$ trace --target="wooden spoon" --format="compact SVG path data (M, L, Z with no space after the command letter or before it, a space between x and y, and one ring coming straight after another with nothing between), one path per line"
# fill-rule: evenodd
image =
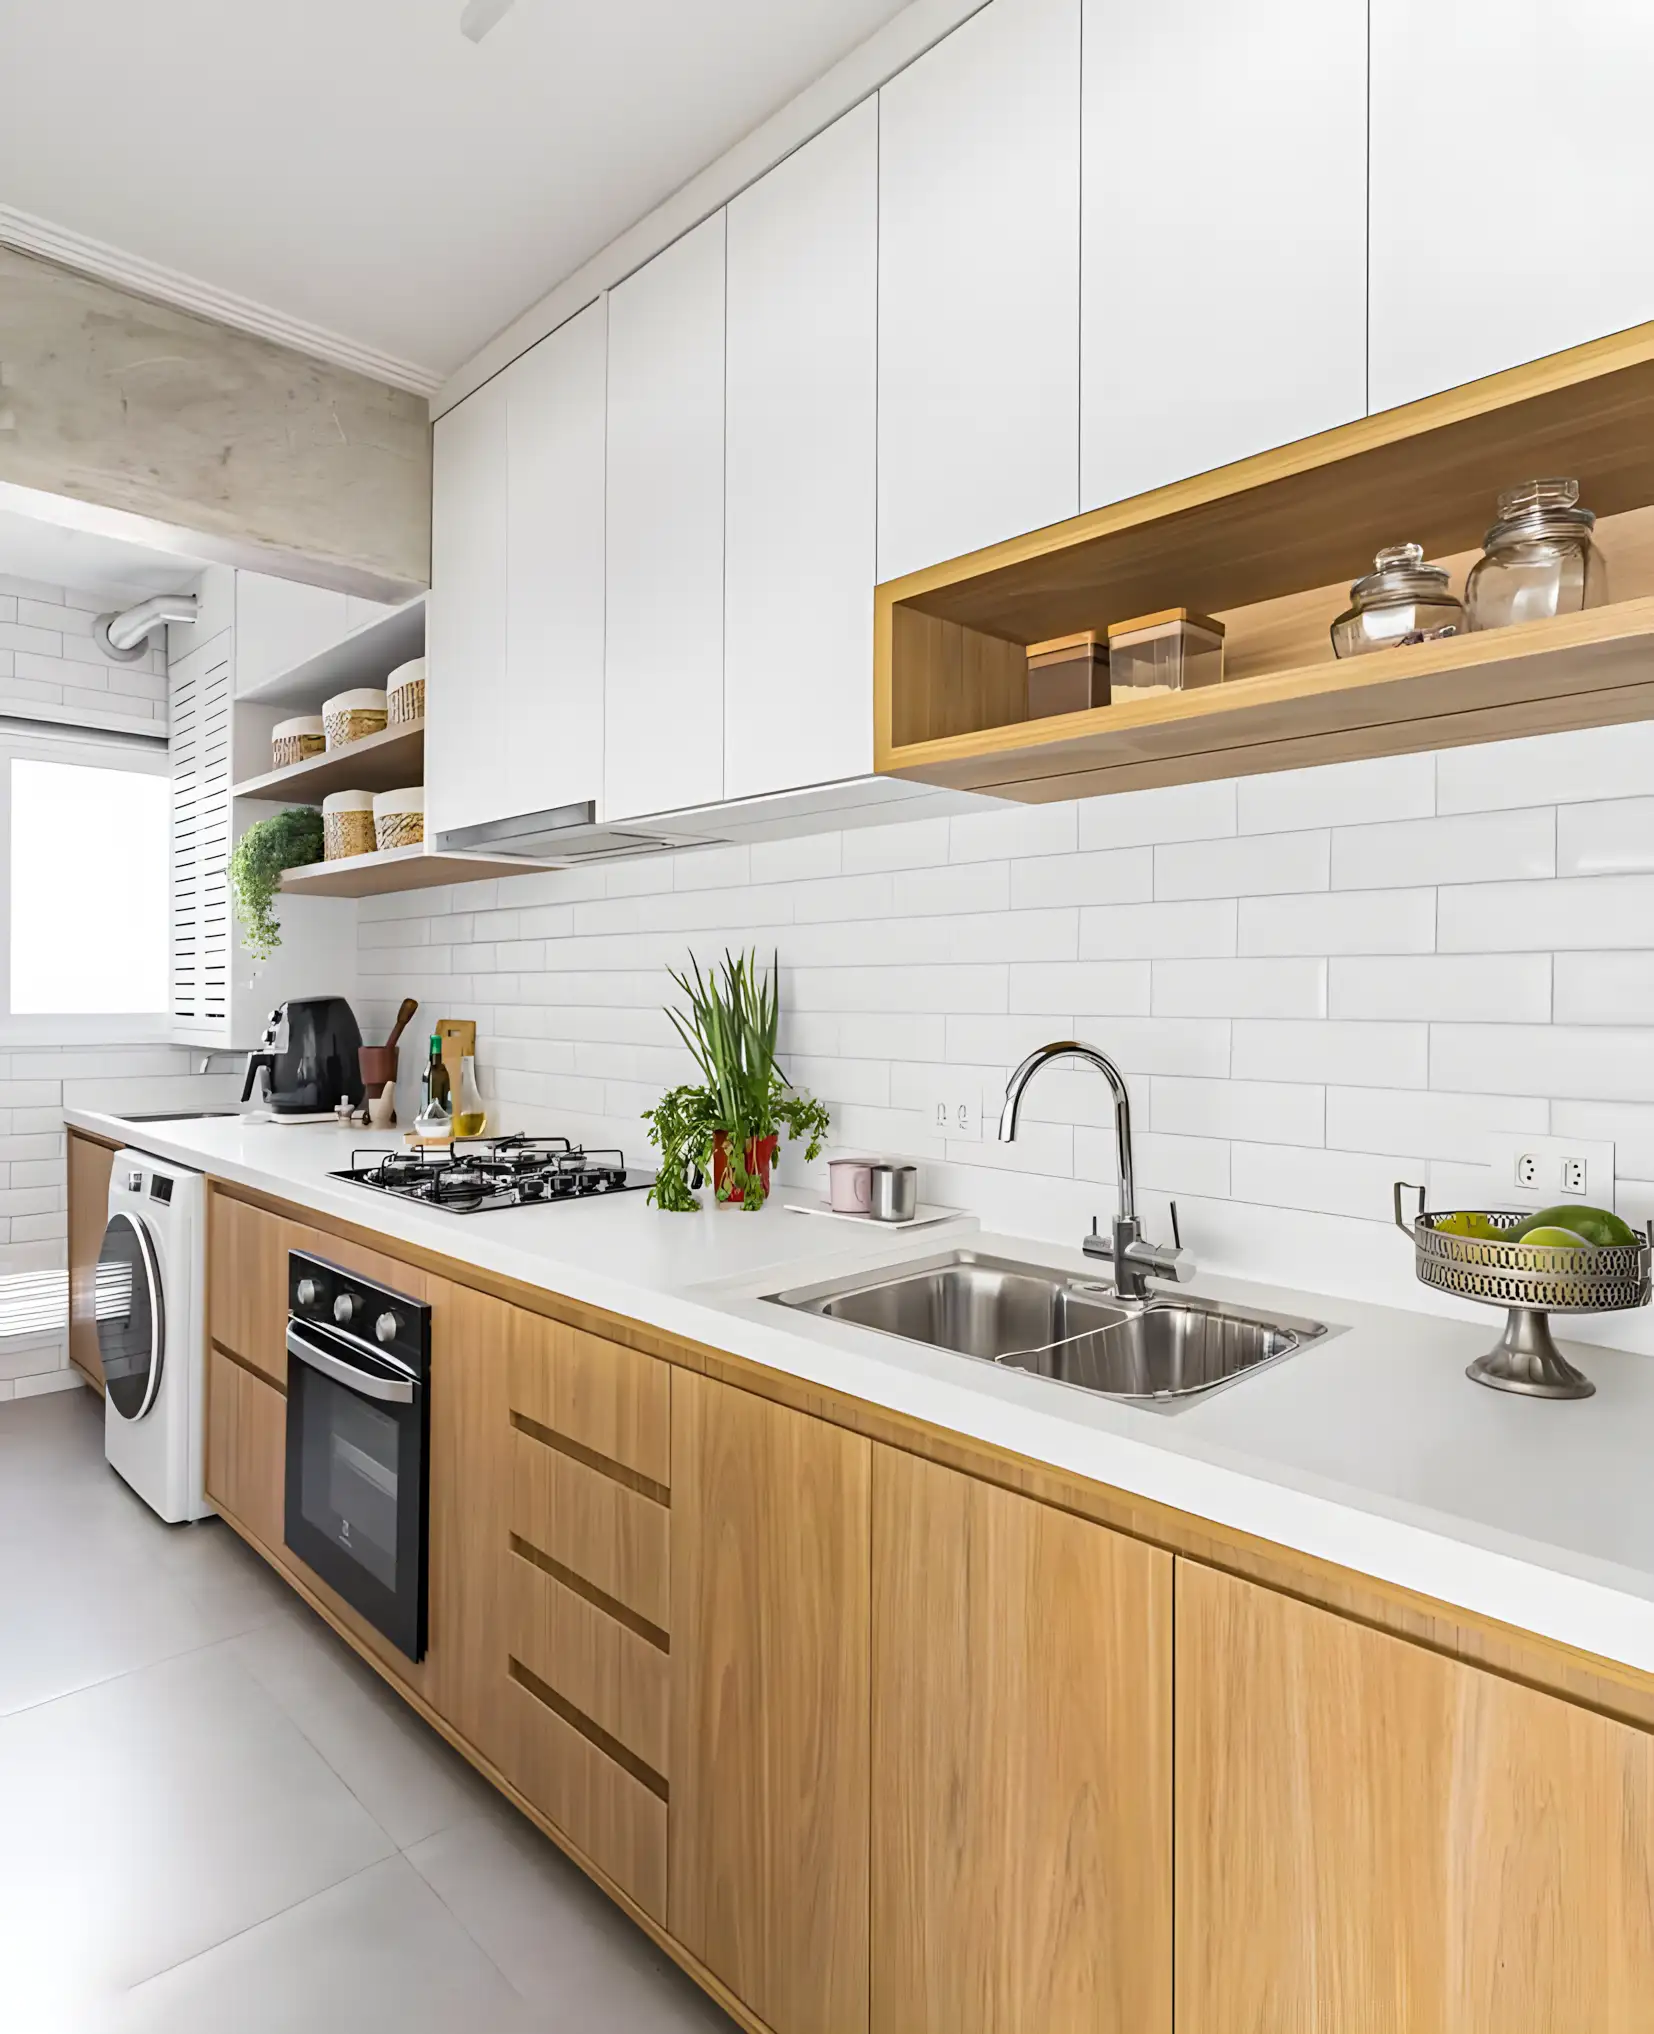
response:
M395 1049L403 1031L414 1015L419 1007L417 999L409 997L403 1000L399 1009L395 1023L387 1040L385 1050L390 1051Z

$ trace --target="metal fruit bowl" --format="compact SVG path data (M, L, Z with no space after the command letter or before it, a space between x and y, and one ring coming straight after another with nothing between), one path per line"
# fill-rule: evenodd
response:
M1654 1223L1640 1243L1569 1249L1444 1232L1439 1225L1451 1218L1447 1211L1426 1213L1424 1188L1397 1181L1394 1187L1394 1222L1414 1243L1416 1277L1428 1287L1509 1310L1505 1330L1496 1346L1467 1369L1473 1380L1501 1389L1554 1399L1590 1396L1596 1387L1562 1355L1549 1331L1548 1314L1627 1310L1649 1304L1654 1262ZM1528 1218L1521 1213L1478 1211L1494 1229L1513 1232ZM1419 1202L1411 1225L1403 1214L1403 1194L1416 1193Z

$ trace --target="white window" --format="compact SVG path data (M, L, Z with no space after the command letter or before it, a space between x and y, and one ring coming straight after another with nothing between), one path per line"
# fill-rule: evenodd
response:
M10 1043L113 1042L166 1035L169 963L169 781L166 751L161 745L14 733L0 735L0 1011L0 1036Z

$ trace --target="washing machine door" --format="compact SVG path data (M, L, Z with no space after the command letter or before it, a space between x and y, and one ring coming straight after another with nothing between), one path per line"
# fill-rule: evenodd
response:
M151 1411L161 1382L165 1336L165 1318L159 1264L151 1234L139 1215L120 1209L110 1216L99 1255L96 1273L96 1325L108 1401L126 1419L136 1421Z

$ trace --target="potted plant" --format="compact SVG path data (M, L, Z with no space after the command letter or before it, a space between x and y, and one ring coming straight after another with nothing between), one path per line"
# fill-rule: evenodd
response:
M235 911L243 926L243 944L255 958L264 959L281 943L280 928L271 908L284 870L322 860L324 851L322 814L315 807L289 808L251 825L231 849L227 870Z
M829 1127L828 1111L818 1102L794 1089L774 1059L779 1011L777 958L766 975L755 956L726 954L721 968L705 976L691 955L692 978L669 970L690 1005L687 1013L666 1013L696 1061L703 1080L673 1088L644 1118L663 1162L649 1198L663 1210L688 1212L700 1207L693 1188L710 1178L718 1203L752 1210L763 1206L781 1134L808 1139L806 1158L816 1158Z

